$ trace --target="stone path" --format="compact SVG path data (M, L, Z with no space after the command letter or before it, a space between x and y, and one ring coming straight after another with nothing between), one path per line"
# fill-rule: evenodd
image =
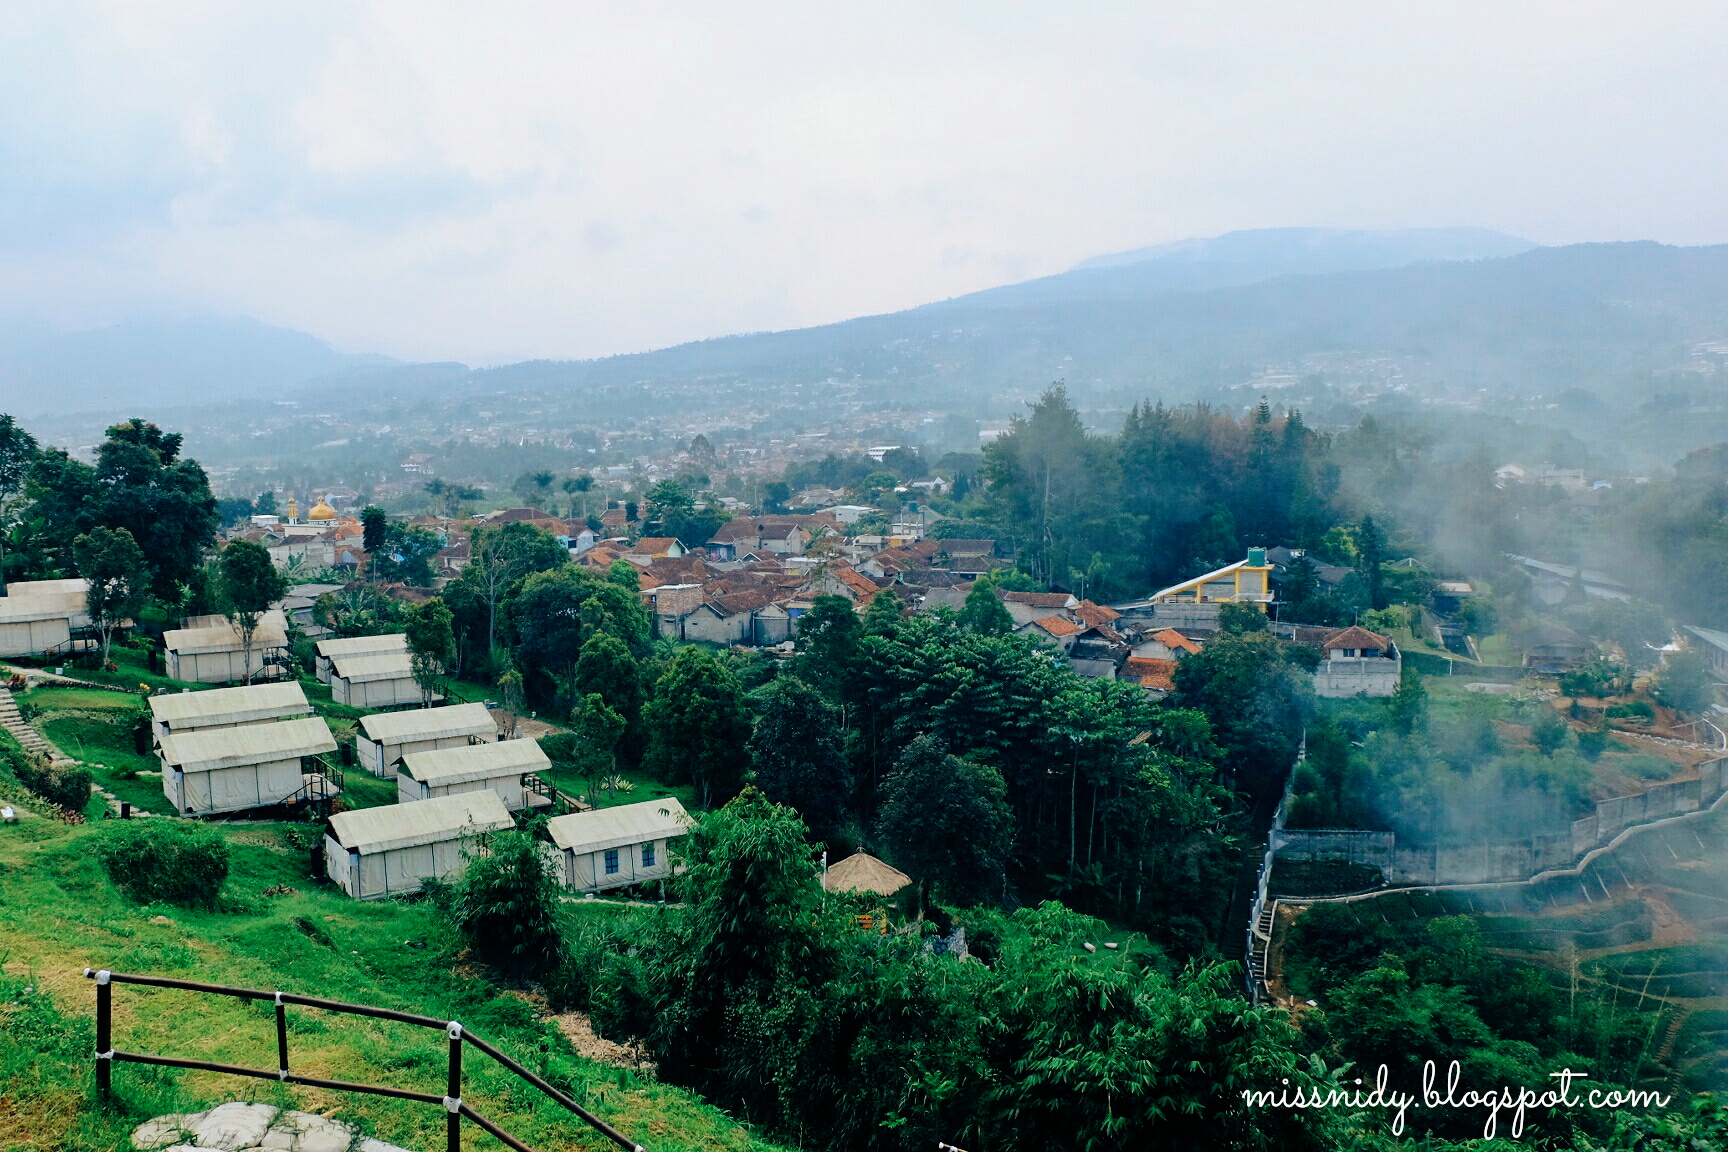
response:
M26 751L56 759L62 759L41 734L23 719L15 699L10 689L0 685L0 726L13 736Z
M280 1109L269 1105L235 1101L223 1104L206 1112L164 1115L144 1123L131 1134L133 1148L166 1152L241 1152L254 1149L271 1152L404 1152L408 1150L363 1136L351 1125L311 1113Z

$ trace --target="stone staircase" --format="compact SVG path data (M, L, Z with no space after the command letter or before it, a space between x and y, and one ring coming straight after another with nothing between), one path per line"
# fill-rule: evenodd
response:
M10 689L0 685L0 726L13 736L25 751L57 760L65 759L38 731L24 720Z

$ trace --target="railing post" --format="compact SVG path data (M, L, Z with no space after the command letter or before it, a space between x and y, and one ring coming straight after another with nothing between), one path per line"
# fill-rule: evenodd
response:
M289 1076L288 1043L285 1008L281 991L275 993L275 1014L278 1049L278 1079L285 1083Z
M460 1142L462 1059L462 1027L459 1022L452 1021L448 1024L449 1050L447 1092L444 1103L447 1113L447 1152L460 1152Z
M112 1040L111 999L112 988L109 970L100 970L94 973L97 984L96 1081L99 1097L105 1101L111 1097L111 1075L113 1060Z

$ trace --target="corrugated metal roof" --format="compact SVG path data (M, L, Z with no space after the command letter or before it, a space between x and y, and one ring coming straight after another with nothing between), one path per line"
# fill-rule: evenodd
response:
M353 683L364 683L409 678L413 675L410 655L404 650L390 653L341 656L335 657L332 661L333 675Z
M407 650L407 639L404 633L354 637L325 640L316 645L317 654L327 658L373 654Z
M493 735L498 730L489 710L483 703L468 703L443 707L376 714L364 717L360 722L360 727L368 739L379 743L396 744L426 740L445 739L468 735Z
M692 822L677 798L669 797L557 817L547 822L547 831L557 848L585 853L684 835Z
M337 745L325 721L315 716L272 723L171 734L161 739L161 755L164 763L192 772L271 762L336 751Z
M310 714L312 710L298 681L287 681L199 692L187 692L150 698L153 719L172 728L208 726L217 723L245 723Z
M534 739L521 739L414 753L403 757L403 773L420 782L440 786L511 776L550 769L550 760Z
M501 797L490 789L430 799L415 803L390 805L336 814L329 819L332 835L343 848L370 854L451 840L463 836L513 828L514 822Z

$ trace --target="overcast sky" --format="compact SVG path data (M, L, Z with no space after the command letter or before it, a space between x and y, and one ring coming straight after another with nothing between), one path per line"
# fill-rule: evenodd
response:
M1286 225L1494 227L1545 243L1642 238L1689 244L1728 242L1728 6L1717 0L1389 3L856 3L316 3L0 2L0 312L82 327L143 313L210 309L310 331L345 350L477 363L608 354L739 331L800 326L901 307L1063 269L1090 255L1234 229Z

